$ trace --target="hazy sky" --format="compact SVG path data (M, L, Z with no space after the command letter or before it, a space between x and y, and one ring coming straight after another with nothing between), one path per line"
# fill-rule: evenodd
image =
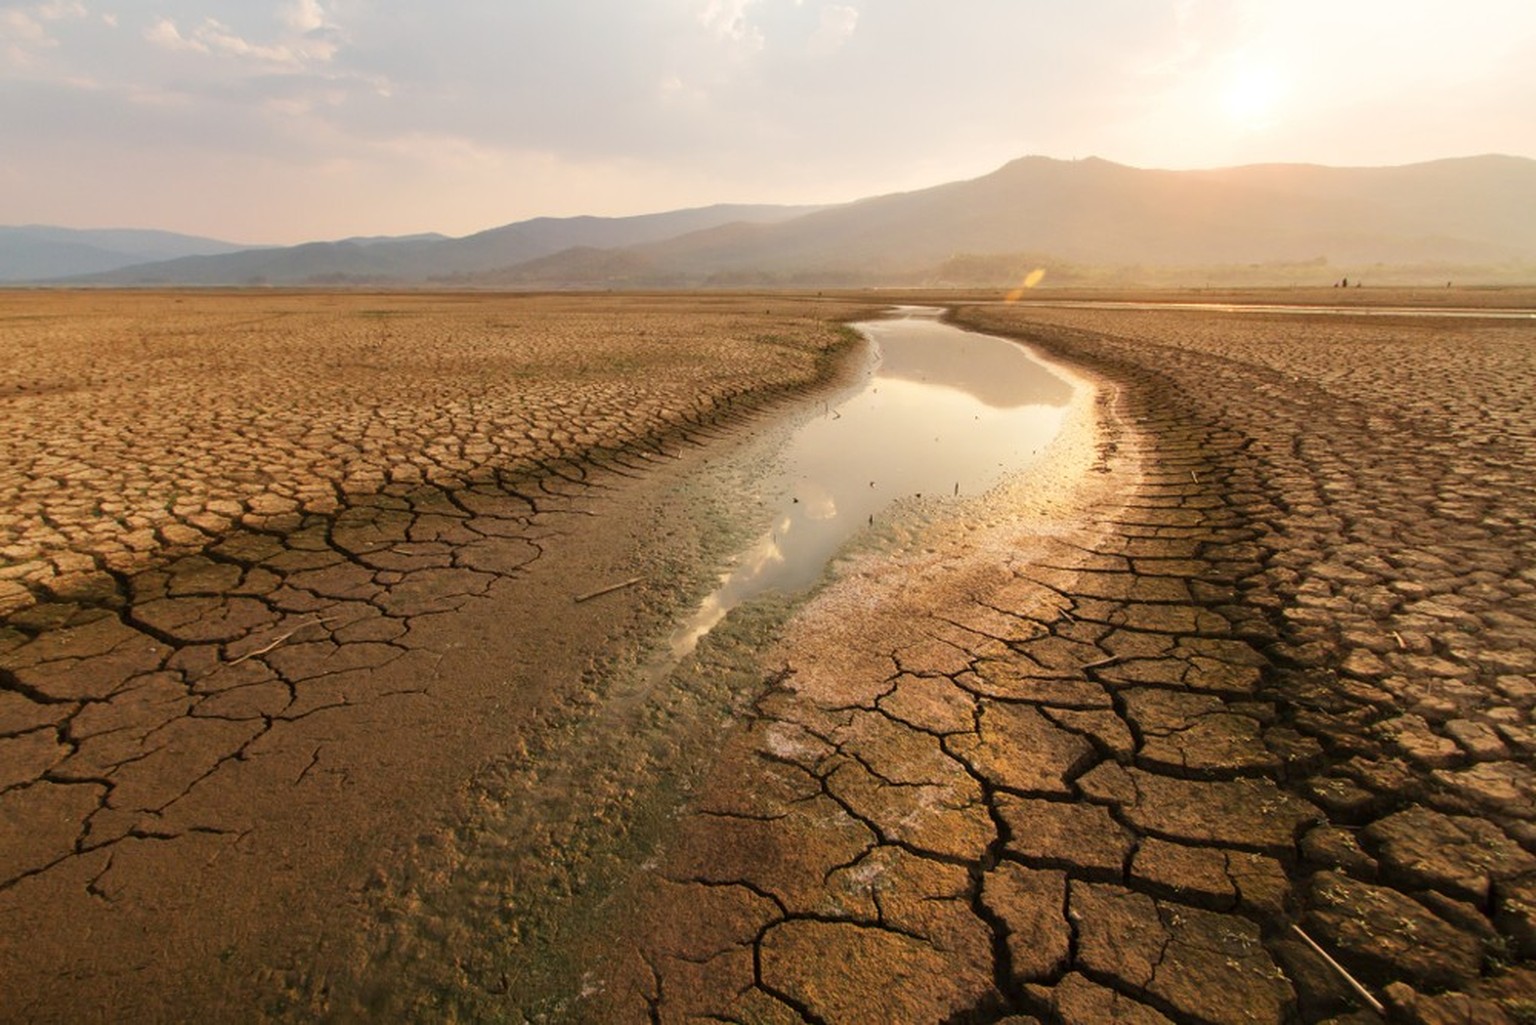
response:
M721 202L831 202L976 176L1020 155L1098 156L1142 167L1205 167L1271 161L1382 165L1495 151L1536 157L1536 2L1516 0L823 0L0 0L0 224L158 227L254 243L435 230L457 235L540 214L629 214Z

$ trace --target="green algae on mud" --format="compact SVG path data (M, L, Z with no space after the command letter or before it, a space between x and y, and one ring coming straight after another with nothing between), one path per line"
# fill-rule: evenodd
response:
M332 1006L352 1005L368 1014L476 1021L559 1021L584 988L582 973L623 907L612 903L635 868L648 862L664 842L723 734L752 713L751 703L766 685L759 657L796 604L772 595L740 609L686 660L657 679L654 665L665 656L666 608L682 608L714 579L707 568L738 546L751 527L723 503L741 492L689 481L678 486L684 504L696 513L697 548L691 559L646 564L658 598L646 619L652 642L616 644L590 661L577 691L524 736L519 756L483 768L472 781L458 816L412 854L413 864L380 882L369 918L387 927L371 940L365 973L332 988Z

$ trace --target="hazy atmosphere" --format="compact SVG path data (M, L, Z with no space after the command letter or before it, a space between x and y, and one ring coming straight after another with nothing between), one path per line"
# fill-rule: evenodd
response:
M1058 2L1054 0L972 0L956 6L906 0L625 0L423 3L351 1L0 0L0 223L159 228L253 243L434 231L457 235L536 215L631 214L718 202L828 203L981 175L1021 155L1098 156L1141 167L1195 168L1277 161L1376 166L1487 152L1536 155L1536 8L1521 0L1470 3Z

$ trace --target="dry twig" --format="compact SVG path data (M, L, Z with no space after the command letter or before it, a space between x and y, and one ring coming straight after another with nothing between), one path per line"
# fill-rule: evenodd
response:
M1293 924L1291 929L1334 970L1338 973L1341 977L1377 1014L1385 1016L1385 1006L1378 1000L1338 962L1332 957L1297 925Z
M237 665L248 659L265 654L273 650L301 631L311 626L319 626L334 621L337 617L316 618L311 621L304 623L288 631L261 648L249 652L232 660L228 664L232 666Z
M644 577L636 577L601 588L575 597L574 602L579 603L636 585L642 581Z

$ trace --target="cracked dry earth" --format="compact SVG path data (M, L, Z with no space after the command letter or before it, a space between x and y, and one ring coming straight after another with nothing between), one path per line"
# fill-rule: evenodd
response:
M1536 549L1534 543L1536 333L1527 323L974 307L955 312L962 325L1018 337L1099 378L1098 464L1054 506L1020 487L927 533L906 553L851 564L793 620L765 660L774 672L652 866L615 900L618 940L599 947L575 1020L656 1022L1337 1023L1528 1023L1536 1019ZM1363 997L1306 942L1310 938L1368 991Z
M827 377L854 306L726 297L592 298L403 295L14 293L0 299L0 720L0 1020L23 1021L254 1020L348 966L345 939L371 928L365 889L400 850L442 825L442 809L476 769L520 748L577 688L592 661L622 643L695 569L700 539L665 492L702 442L751 421L755 410ZM648 582L602 603L573 607L571 595L643 573Z

